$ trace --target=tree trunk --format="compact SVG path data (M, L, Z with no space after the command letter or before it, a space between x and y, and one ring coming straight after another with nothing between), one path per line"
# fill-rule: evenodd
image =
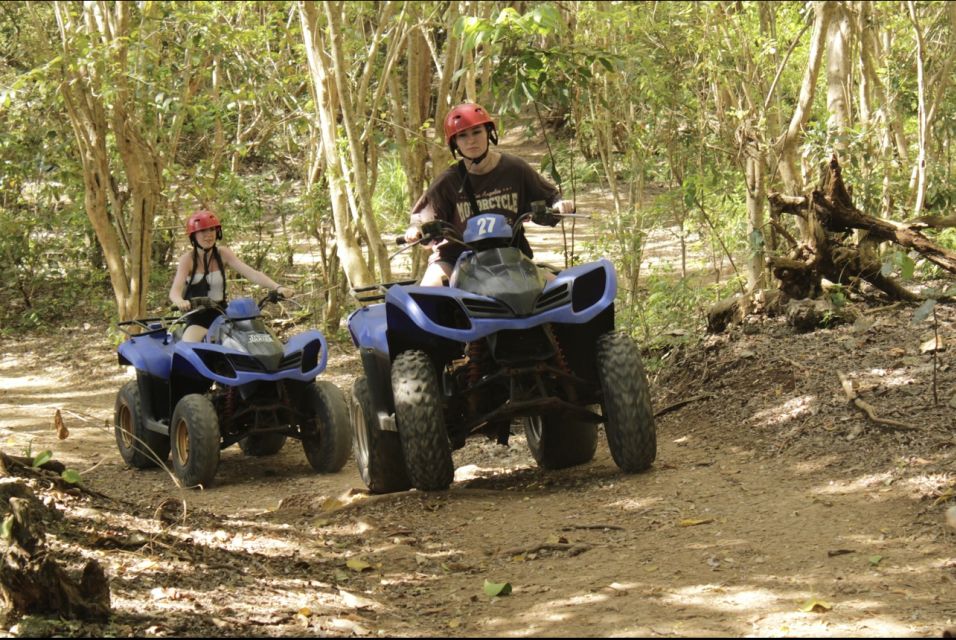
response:
M915 183L915 192L914 216L920 215L923 208L926 189L926 171L927 137L928 133L926 107L926 89L924 79L924 40L921 27L919 23L915 2L908 0L907 5L908 11L914 30L916 49L917 79L918 93L918 115L917 119L918 137L918 149L916 162L914 168ZM914 186L911 182L911 190Z
M826 37L834 9L834 0L814 1L814 25L808 62L804 74L797 105L787 128L774 145L778 160L778 166L788 194L802 193L804 181L798 168L797 149L803 127L808 119L815 92L815 88L825 49ZM806 229L800 229L806 234Z
M336 135L338 103L331 101L328 69L329 63L326 59L317 30L320 25L317 7L313 2L300 1L299 6L304 42L310 69L310 76L316 97L315 105L319 118L325 167L325 174L330 196L338 255L351 287L368 286L372 281L372 275L355 238L355 229L351 223L349 204L341 159L339 155Z
M828 135L832 148L844 162L848 161L845 157L846 146L845 133L852 124L851 107L851 93L849 27L849 18L845 6L838 2L834 7L834 14L828 25L827 34L827 53L826 76L827 81Z
M148 116L137 87L130 81L145 63L155 63L161 41L155 29L138 38L135 59L129 59L133 34L130 3L116 3L110 12L105 4L85 3L80 17L74 17L72 4L57 2L54 7L60 34L61 91L76 138L84 174L86 212L102 247L121 320L145 315L152 250L154 216L165 206L162 172L175 153L182 121L181 115L167 127L161 127ZM185 63L177 78L182 88L179 107L184 111L193 92L191 56L186 46ZM93 63L77 51L83 42L103 47L104 60ZM125 177L125 190L110 164L109 139L114 141ZM142 19L158 19L159 5L146 3Z

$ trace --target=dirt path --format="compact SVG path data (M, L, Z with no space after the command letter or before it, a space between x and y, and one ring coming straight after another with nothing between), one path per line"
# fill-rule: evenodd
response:
M645 635L937 636L956 619L956 531L945 528L942 513L954 491L953 372L950 352L942 352L937 382L942 404L932 406L931 357L919 354L909 317L877 314L875 324L864 331L848 327L796 337L772 320L748 333L714 339L693 353L671 355L677 361L654 379L655 408L710 393L658 418L659 458L649 473L625 477L613 464L602 439L594 462L558 473L537 470L520 435L507 448L474 439L456 455L456 482L448 492L368 497L351 461L339 475L314 476L294 442L270 460L245 459L235 446L225 451L214 489L182 494L162 471L138 472L124 467L104 423L111 419L114 394L126 376L96 327L78 331L83 346L73 354L61 339L33 337L0 343L0 437L8 453L51 449L57 459L82 472L84 485L112 498L55 497L68 517L53 546L64 560L99 557L112 581L114 619L105 627L28 619L45 632L168 635L628 636ZM915 426L912 432L879 429L845 401L836 372L843 369L881 414ZM327 377L347 390L357 368L346 344L336 347ZM485 581L511 584L511 595L490 597L483 591ZM71 434L57 441L51 419L58 408ZM944 309L941 329L947 342L953 338L953 312Z
M664 369L652 375L652 399L658 412L658 459L648 473L623 476L611 461L603 435L593 462L557 473L537 470L520 430L507 448L475 439L455 454L456 480L448 492L368 496L351 459L337 475L315 476L295 441L271 459L246 459L235 446L224 451L215 486L205 491L180 492L164 471L135 471L122 464L109 427L116 392L130 374L120 367L102 326L68 327L59 335L0 340L0 441L5 452L18 455L50 449L56 459L81 472L83 486L102 495L70 495L35 486L66 518L49 532L48 542L60 561L75 571L87 557L100 560L111 580L113 618L107 625L29 618L10 630L18 635L253 636L886 636L937 636L956 625L956 530L945 527L943 513L956 493L956 373L952 351L921 353L929 324L912 325L912 310L869 310L858 325L794 336L779 319L756 320L688 351L664 353ZM348 391L360 367L350 344L334 344L325 378ZM905 431L877 425L848 403L838 374L843 373L880 416L913 426ZM561 263L559 231L528 228L540 260ZM941 307L939 331L946 346L956 340L956 310ZM511 594L494 597L485 592L485 582L510 584ZM57 440L52 417L59 410L70 434Z

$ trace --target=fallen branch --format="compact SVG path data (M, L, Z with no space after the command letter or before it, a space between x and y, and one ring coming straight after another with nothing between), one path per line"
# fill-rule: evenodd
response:
M542 551L561 551L566 552L572 557L591 549L590 545L564 543L544 543L523 548L514 548L502 551L497 554L511 557L535 553Z
M913 430L914 427L901 422L890 419L880 418L876 416L875 411L872 406L862 400L853 388L852 382L842 372L838 372L842 387L849 401L862 411L873 422L878 425L896 430Z
M715 397L715 393L705 393L679 401L657 411L654 415L654 417L658 417L693 402L704 399Z
M624 527L606 524L597 524L593 525L569 525L561 528L562 531L579 530L624 530Z

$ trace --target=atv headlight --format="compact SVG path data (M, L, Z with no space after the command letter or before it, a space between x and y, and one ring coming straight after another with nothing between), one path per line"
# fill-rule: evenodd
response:
M236 378L237 376L235 369L226 354L216 351L201 349L194 349L195 353L199 356L205 366L217 375L229 378Z
M602 298L607 286L607 275L605 269L599 267L585 274L578 276L574 281L571 294L572 300L572 311L579 312L590 307L596 303Z
M444 327L462 330L467 330L471 328L471 321L456 299L450 297L417 293L411 293L410 296L416 303L431 322Z

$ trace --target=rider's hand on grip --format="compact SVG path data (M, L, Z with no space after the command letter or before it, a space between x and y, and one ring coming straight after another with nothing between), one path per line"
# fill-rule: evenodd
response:
M404 236L396 239L396 244L400 245L414 242L419 239L422 235L421 229L416 225L411 225L405 232Z
M214 306L214 303L212 299L208 297L196 297L189 300L192 309L204 308L209 308Z
M430 243L442 239L443 235L442 223L438 220L432 220L434 221L425 222L421 228L421 232L424 244Z
M558 216L553 215L553 210L548 208L545 201L535 201L531 203L532 221L536 224L546 226L555 226L559 220Z

